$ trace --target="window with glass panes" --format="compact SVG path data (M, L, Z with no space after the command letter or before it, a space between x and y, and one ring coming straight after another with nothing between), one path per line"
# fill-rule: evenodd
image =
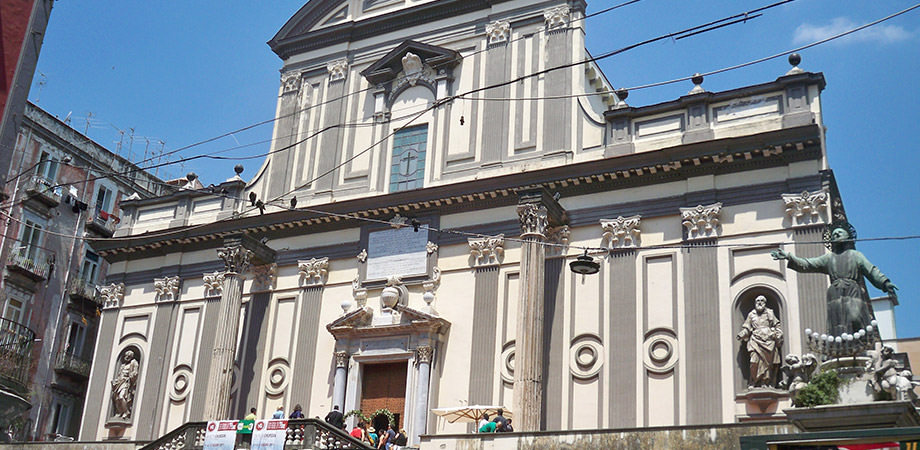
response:
M23 217L22 226L20 233L20 240L18 244L18 254L30 259L34 259L40 245L41 233L46 222L29 213L24 213Z
M422 125L400 129L394 134L390 180L390 192L409 190L423 187L426 152L428 125Z

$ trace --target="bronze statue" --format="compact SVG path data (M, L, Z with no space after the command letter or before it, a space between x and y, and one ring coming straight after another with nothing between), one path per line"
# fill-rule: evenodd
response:
M748 388L767 387L774 387L776 369L780 363L780 349L783 337L779 321L771 309L766 308L766 298L761 295L755 298L755 308L749 312L736 338L740 341L747 341L747 349L749 356L750 372L748 382Z
M139 371L139 365L132 350L125 351L122 361L122 365L118 373L112 381L112 392L111 397L114 405L115 417L123 419L130 419L136 390L136 384Z
M815 272L829 275L831 283L827 290L827 321L828 333L838 337L846 333L853 333L868 326L873 319L869 297L861 281L863 276L875 286L895 298L897 287L859 252L854 249L855 232L849 224L844 223L833 226L829 237L831 252L815 258L799 258L780 249L772 252L772 258L779 260L785 259L789 268L798 272Z

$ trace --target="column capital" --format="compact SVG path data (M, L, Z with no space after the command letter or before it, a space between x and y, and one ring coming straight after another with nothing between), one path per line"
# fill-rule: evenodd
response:
M346 351L337 351L334 353L335 361L335 368L343 368L347 367L349 356Z
M237 274L246 272L249 268L252 257L252 252L240 245L218 248L218 257L222 260L225 265L225 271L228 273L232 273Z
M433 353L433 347L426 345L418 346L416 350L417 356L416 363L419 364L426 363L430 363Z
M557 201L558 196L552 196L543 188L518 191L519 198L517 210L521 224L522 235L536 235L545 236L548 228L561 226L567 223L566 212Z

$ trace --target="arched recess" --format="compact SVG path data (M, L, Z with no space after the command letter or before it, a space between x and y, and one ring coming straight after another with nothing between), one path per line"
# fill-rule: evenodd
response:
M754 309L756 297L763 295L766 299L766 308L771 309L780 322L783 335L783 340L780 349L780 361L789 351L789 344L788 309L786 300L776 288L765 283L755 283L747 286L734 297L731 314L733 338L733 360L734 368L733 373L735 392L740 393L747 389L749 373L749 358L745 342L739 340L735 337L739 331L748 314ZM778 365L774 379L778 381Z
M109 388L107 402L108 406L107 413L107 425L112 424L121 425L134 423L134 418L138 414L139 394L142 383L141 374L142 376L146 356L138 339L130 339L122 345L115 359L112 363L114 368L111 377L108 381ZM128 417L119 416L115 403L116 397L122 398L129 397ZM125 360L130 351L131 357ZM129 381L133 376L133 382Z

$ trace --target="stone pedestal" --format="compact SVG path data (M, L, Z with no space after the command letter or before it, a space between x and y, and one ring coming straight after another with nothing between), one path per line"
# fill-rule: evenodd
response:
M809 408L791 408L783 410L789 420L805 432L874 428L911 427L920 426L920 415L909 401L881 401L877 402L840 405L828 405Z
M745 391L736 395L735 399L739 407L743 407L743 413L739 411L739 421L783 420L784 416L780 412L782 408L791 406L791 395L787 391L771 388L753 388Z
M869 382L871 375L866 373L866 366L870 358L862 356L856 357L847 357L832 359L822 363L818 371L832 370L836 371L841 381L839 389L839 398L838 403L842 405L866 403L874 401L874 392Z

